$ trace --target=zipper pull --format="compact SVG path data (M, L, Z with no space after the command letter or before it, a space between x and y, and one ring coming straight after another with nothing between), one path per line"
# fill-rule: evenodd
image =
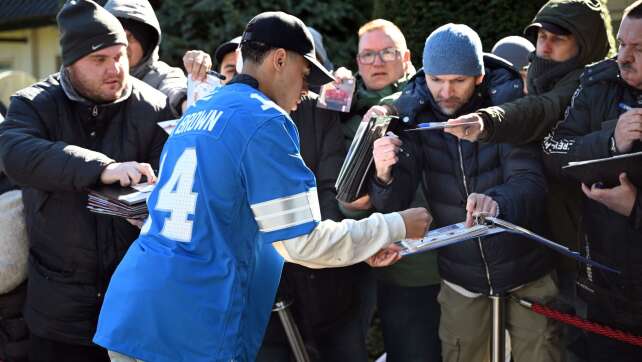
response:
M95 117L98 115L98 110L97 105L94 105L92 111L92 116Z

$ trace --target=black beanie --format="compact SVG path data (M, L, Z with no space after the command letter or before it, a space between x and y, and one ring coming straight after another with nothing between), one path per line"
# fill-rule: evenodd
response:
M156 30L151 26L139 21L132 19L118 18L120 21L124 29L130 32L133 36L141 45L144 54L143 59L147 58L150 52L155 49L158 42L158 34Z
M63 65L68 66L86 55L104 48L119 44L127 46L126 34L120 23L113 15L91 0L68 0L60 11L57 16L57 22L61 34L60 39L60 43L62 54Z

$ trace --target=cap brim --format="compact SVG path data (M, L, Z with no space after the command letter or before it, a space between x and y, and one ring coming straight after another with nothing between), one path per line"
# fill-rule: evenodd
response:
M552 33L559 35L568 35L572 33L570 31L558 25L552 23L546 22L537 22L531 24L524 29L524 34L528 36L530 32L537 31L542 28Z
M310 62L310 73L308 77L308 85L319 86L335 81L335 79L332 75L322 64L318 62L316 58L312 55L307 54L303 57Z
M224 56L228 54L229 53L234 52L238 46L238 43L228 42L226 42L218 47L215 52L215 57L217 61L218 64L220 65L223 60Z

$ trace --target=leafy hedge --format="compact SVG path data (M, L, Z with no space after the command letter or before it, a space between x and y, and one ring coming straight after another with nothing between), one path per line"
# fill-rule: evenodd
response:
M258 0L165 0L151 2L157 7L157 14L164 33L161 51L163 59L177 65L186 49L200 49L213 53L219 44L241 34L247 22L255 15L263 11L281 10L300 17L306 24L314 27L323 34L327 51L335 65L344 65L354 69L357 44L357 31L360 25L371 19L384 18L392 21L399 26L405 35L413 55L414 65L420 65L424 40L435 28L449 22L468 24L479 33L486 51L490 51L496 41L507 35L520 35L546 0L517 1L513 0L480 0L476 1L436 0L419 1L413 0L357 0L351 1L331 0L327 1L309 0L292 1ZM600 0L605 4L609 0Z
M164 33L161 51L163 58L177 65L186 49L201 49L213 53L219 44L241 34L247 22L255 15L263 11L274 10L281 10L300 17L307 25L315 27L324 37L324 43L332 61L336 64L351 64L357 44L356 32L359 26L368 20L372 12L373 0L344 1L338 0L323 1L311 0L290 1L206 0L163 0L157 12Z
M542 0L517 1L513 0L443 1L383 0L379 0L375 2L373 16L378 17L383 17L397 24L404 33L413 56L413 63L419 67L421 63L421 56L426 37L436 28L449 22L466 24L477 31L481 38L486 52L490 50L497 40L509 35L521 35L523 30L531 21L536 13L546 1Z

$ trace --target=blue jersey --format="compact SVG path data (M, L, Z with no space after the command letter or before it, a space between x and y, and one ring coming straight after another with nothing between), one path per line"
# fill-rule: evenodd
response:
M314 229L320 219L314 174L305 166L299 152L298 133L288 114L255 88L243 83L235 83L224 87L213 95L197 103L181 119L163 149L158 183L148 200L149 215L138 238L132 245L112 277L103 305L94 342L106 348L149 362L247 361L254 360L261 343L274 300L284 261L270 243L307 234Z

